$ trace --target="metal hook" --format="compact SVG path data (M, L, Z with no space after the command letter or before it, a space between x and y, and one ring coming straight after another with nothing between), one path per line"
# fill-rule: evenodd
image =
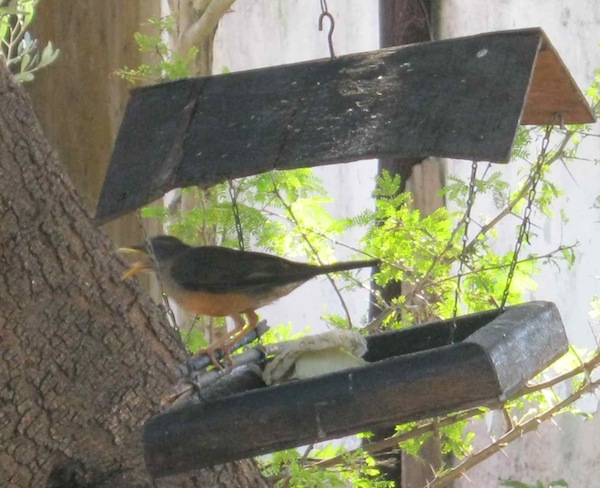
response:
M330 22L330 26L328 36L328 42L331 59L335 58L335 56L332 38L335 25L334 19L332 15L327 11L325 11L320 15L318 23L319 31L323 31L323 20L326 16Z

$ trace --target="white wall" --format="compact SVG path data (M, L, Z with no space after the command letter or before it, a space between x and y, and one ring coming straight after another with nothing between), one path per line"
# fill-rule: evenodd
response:
M325 18L323 32L318 31L318 19L321 12L318 0L238 0L233 5L232 11L225 16L220 24L215 41L213 71L218 74L225 68L235 71L278 65L329 57L327 38L329 23ZM273 305L263 308L259 312L271 325L292 322L297 331L309 326L313 332L320 331L325 327L319 317L332 313L343 315L342 309L331 286L325 278L318 278L308 283ZM340 55L377 49L379 41L377 2L360 0L328 0L328 7L335 20L334 42L335 54ZM370 198L374 185L376 161L368 161L316 168L314 172L323 179L329 192L335 203L330 209L335 217L353 216L372 204ZM367 292L355 292L347 301L353 321L358 324L368 309ZM350 233L343 239L346 244L355 245L360 237L357 233ZM341 260L348 256L348 251L340 247L335 257ZM369 271L362 271L361 276L366 279Z
M550 217L535 215L533 231L538 235L532 241L534 252L545 253L563 244L578 242L576 266L570 270L547 266L536 278L538 289L528 298L553 301L558 306L572 343L580 347L595 348L595 340L587 319L591 297L600 293L600 211L591 207L600 192L600 167L589 161L575 161L566 168L559 163L553 166L550 179L562 188L566 194L554 205L554 215ZM559 0L497 0L491 3L472 0L437 0L441 39L490 31L539 26L543 28L583 91L592 83L595 69L600 67L600 2L593 0L563 1ZM505 455L497 455L473 470L456 486L463 487L499 487L498 479L511 477L527 482L564 478L572 488L600 486L600 419L587 422L565 415L556 425L544 425L537 434L531 434L505 449ZM580 157L592 159L600 157L600 138L590 138L581 148ZM513 219L500 233L498 247L511 248L518 219ZM447 169L451 173L468 179L469 164L450 161ZM490 200L477 204L475 211L478 217L494 214L494 205ZM593 412L597 407L597 397L591 396L579 406ZM519 169L514 165L500 170L513 179ZM559 212L562 208L571 219L565 226L560 223ZM497 417L493 423L502 430L502 422ZM597 123L593 131L600 133Z

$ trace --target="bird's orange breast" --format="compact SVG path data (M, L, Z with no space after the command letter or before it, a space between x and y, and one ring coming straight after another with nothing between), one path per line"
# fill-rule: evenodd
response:
M216 317L229 316L239 314L248 310L254 310L256 301L247 295L239 294L214 294L202 292L179 292L173 294L173 298L184 310L197 314L206 315Z
M272 292L267 295L253 295L238 293L217 294L198 291L191 291L180 289L171 289L169 294L177 303L181 307L185 310L192 313L216 317L231 316L254 310L267 305L286 295L302 283L296 283L294 284L275 288Z

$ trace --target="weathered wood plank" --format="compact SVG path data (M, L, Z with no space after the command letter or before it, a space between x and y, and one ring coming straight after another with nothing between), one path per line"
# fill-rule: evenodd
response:
M544 33L542 40L542 47L537 57L523 115L521 121L521 125L545 125L560 122L555 118L556 114L562 114L562 122L566 124L574 124L591 123L595 121L595 117L585 99L564 63Z
M503 401L514 395L534 374L540 370L540 366L550 364L566 351L568 341L558 309L554 305L547 302L533 302L522 306L509 308L510 313L500 315L493 322L493 327L484 327L466 338L465 342L479 344L489 357L494 366L498 380L501 392L499 399ZM523 324L520 328L517 324Z
M541 29L524 29L413 45L271 68L172 82L133 91L119 134L97 211L97 220L103 222L132 210L161 196L170 189L192 185L207 186L233 178L256 174L273 169L286 169L338 163L377 157L420 158L434 156L496 161L502 162L508 159L525 101L538 51L545 37ZM547 113L536 111L536 104L551 99L543 93L544 84L537 81L526 114L533 121L543 120ZM565 69L556 56L548 69L541 69L537 78L551 76L554 69ZM569 112L582 101L576 98L574 102L559 105ZM555 85L559 93L564 89L564 72ZM569 93L578 92L577 86L568 86ZM545 50L554 52L547 42Z
M450 344L452 321L437 322L400 331L368 337L367 366L319 377L251 391L165 413L149 420L144 431L145 454L148 471L158 477L350 434L375 428L429 417L478 405L496 406L566 350L568 345L560 318L553 303L536 302L511 308L502 313L496 311L462 317L457 320L456 343Z

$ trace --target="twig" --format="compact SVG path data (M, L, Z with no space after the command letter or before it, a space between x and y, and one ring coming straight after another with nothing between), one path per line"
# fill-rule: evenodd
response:
M554 406L546 411L522 424L516 426L501 437L496 441L465 460L439 477L427 484L427 488L441 488L445 486L450 482L458 478L465 472L487 459L510 443L525 434L538 428L541 423L547 420L577 400L586 393L600 387L600 380L594 382L588 383Z
M531 173L515 197L508 203L506 207L499 212L494 218L480 229L467 246L467 250L471 251L476 244L480 236L484 235L497 225L502 219L512 213L513 208L526 196L533 182L533 176ZM544 162L544 166L549 166L563 157L566 147L572 138L576 133L576 131L568 130L565 134L561 142L555 152L553 156L549 158Z
M233 363L230 367L218 370L213 370L201 375L197 375L189 380L197 389L201 391L224 377L229 375L244 366L251 364L260 364L264 359L264 354L260 349L255 347L247 350L231 359Z
M317 462L312 466L324 469L345 462L348 457L361 452L372 454L396 447L399 443L422 435L448 425L471 418L487 412L485 410L477 408L428 422L402 434L396 434L377 442L368 445L363 448L350 451L344 454ZM519 392L514 398L542 390L550 388L579 374L591 371L600 365L600 351L596 351L593 357L588 361L566 373L560 375L548 381L526 387ZM555 406L552 410L556 412L573 402L586 392L580 389ZM505 435L512 433L519 428L524 433L523 427L545 415L545 413L530 420L524 424L512 427ZM495 443L498 447L498 451L503 445L499 441ZM598 384L591 382L587 385Z
M365 452L369 454L377 453L395 447L401 442L438 430L442 427L466 420L486 412L487 410L476 408L448 416L440 419L436 419L416 427L405 433L399 433L376 442L367 445L361 448L353 450L343 454L317 462L312 466L322 469L324 469L346 461L346 459L358 453Z
M271 180L273 184L273 194L277 197L288 213L291 219L294 223L300 234L320 265L324 265L316 249L306 234L304 229L295 215L292 208L285 199L284 199L279 191L279 190L276 182L271 173ZM349 329L353 328L351 316L344 299L337 285L330 274L325 274L327 278L337 295L348 321Z
M540 260L552 258L556 254L562 251L575 248L577 244L566 246L561 246L558 248L543 255L536 255L516 261L518 265L527 262ZM463 273L463 276L467 276L472 274L476 274L482 272L506 268L510 266L510 264L503 264L487 267L482 267ZM445 282L455 280L457 276L450 276L431 283L426 287L436 287Z
M579 366L567 372L553 378L545 382L526 386L518 395L519 396L525 395L552 387L581 373L588 373L592 371L597 367L600 366L600 350L597 350L591 359L590 359Z

